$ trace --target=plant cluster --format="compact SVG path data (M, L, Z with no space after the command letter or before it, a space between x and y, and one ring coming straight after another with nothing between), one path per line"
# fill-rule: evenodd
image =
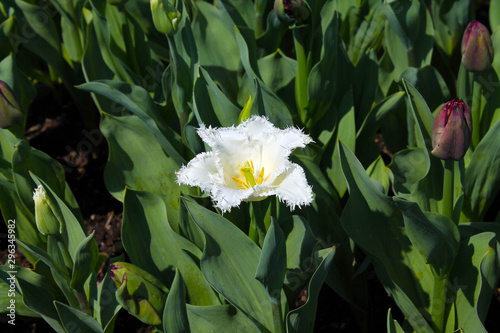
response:
M313 332L321 286L328 285L349 304L362 332L370 330L367 282L371 270L405 316L400 323L387 313L387 332L486 332L484 321L500 275L500 213L494 206L500 190L500 57L493 54L500 49L500 1L489 1L480 17L474 16L482 1L470 0L106 0L1 0L0 13L0 207L9 229L9 242L18 247L35 268L23 268L10 260L0 267L0 311L8 316L12 302L18 315L43 318L56 332L113 332L121 308L161 332ZM110 150L103 178L109 193L124 204L121 238L126 255L112 259L100 254L92 233L88 236L78 204L66 182L63 165L45 153L32 147L24 137L28 111L36 113L36 84L67 92L90 132L99 127ZM307 294L305 304L294 306L299 294ZM98 283L96 275L103 265L107 275Z

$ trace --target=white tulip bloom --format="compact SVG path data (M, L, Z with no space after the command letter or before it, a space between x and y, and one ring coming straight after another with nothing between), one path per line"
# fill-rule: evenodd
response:
M303 147L313 140L298 128L287 128L283 130L277 128L264 117L260 116L253 116L236 127L217 128L207 127L202 124L197 132L203 141L211 147L212 151L200 153L177 172L178 183L193 186L199 186L202 191L210 193L218 208L225 212L245 201L260 201L271 195L275 195L289 206L292 211L296 206L309 205L313 198L311 186L308 184L302 167L289 161L288 157L294 148Z

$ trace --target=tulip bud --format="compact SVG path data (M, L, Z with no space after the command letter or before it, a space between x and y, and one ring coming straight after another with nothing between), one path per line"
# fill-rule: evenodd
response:
M0 127L6 129L18 125L22 124L24 117L23 111L21 106L10 87L3 81L0 80Z
M276 15L280 21L286 24L292 25L293 24L301 24L308 19L311 13L310 9L307 3L303 0L275 0L274 6L274 10Z
M155 325L160 325L162 321L163 311L167 296L168 290L158 279L150 274L134 265L123 262L117 262L112 264L111 277L117 286L116 297L121 306L133 315L146 324Z
M154 26L160 32L171 36L175 34L177 30L178 22L182 14L167 0L151 0L150 4Z
M59 220L56 215L54 206L51 200L47 195L43 186L39 185L33 193L33 198L35 205L35 220L37 228L42 235L49 235L58 234L62 232L63 225Z
M467 151L471 142L472 124L471 114L468 105L461 100L452 100L444 105L437 114L433 124L432 135L432 143L433 149L431 153L438 158L445 160L461 160Z
M490 68L494 57L494 53L490 36L487 28L482 24L476 21L472 21L467 27L464 33L462 41L462 62L467 70L473 72L480 72Z

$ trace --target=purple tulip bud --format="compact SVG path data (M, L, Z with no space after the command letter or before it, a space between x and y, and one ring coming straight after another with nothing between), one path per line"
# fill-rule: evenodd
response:
M442 107L437 114L433 124L432 135L432 147L433 145L432 155L444 160L461 160L464 156L468 149L471 141L472 127L472 120L470 110L467 104L460 100L453 99Z
M301 24L310 17L310 9L306 2L302 0L275 0L274 6L274 10L276 15L281 22L291 25L296 24Z
M490 68L494 57L494 53L491 39L487 28L482 24L476 21L472 21L467 27L464 33L462 41L462 62L467 70L473 72L481 72Z

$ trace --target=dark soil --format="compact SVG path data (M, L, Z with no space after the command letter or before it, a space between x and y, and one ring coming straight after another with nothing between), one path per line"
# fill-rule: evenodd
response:
M111 196L104 185L103 172L107 157L107 145L104 139L97 145L89 149L87 133L82 120L76 109L69 99L55 100L51 90L38 85L38 96L29 112L26 136L32 147L41 150L60 162L66 170L66 179L79 205L87 226L87 235L95 230L95 238L98 244L100 253L105 254L110 258L120 255L124 252L121 242L120 235L122 212L122 204ZM354 317L349 305L330 288L324 284L320 294L315 327L315 332L323 333L332 332L360 332L358 325L359 318ZM391 307L393 317L401 322L403 316L393 301L387 294L372 272L368 281L369 306L370 312L367 319L370 332L385 332L387 311ZM15 331L11 325L6 324L5 316L0 316L0 326L5 327L2 332L26 332L41 333L54 331L43 320L39 319L17 317ZM143 324L125 311L121 311L116 323L115 332L152 332L154 328ZM486 325L490 332L500 332L498 317L500 313L500 295L498 291L492 301ZM19 263L26 267L31 267L20 252L15 256ZM4 263L6 259L6 251L0 251L0 262ZM5 238L0 238L0 249L6 249ZM0 223L0 233L5 234L6 230L5 223ZM306 295L304 293L298 300L299 304L304 301ZM100 273L99 280L104 276ZM102 269L106 270L106 263Z

